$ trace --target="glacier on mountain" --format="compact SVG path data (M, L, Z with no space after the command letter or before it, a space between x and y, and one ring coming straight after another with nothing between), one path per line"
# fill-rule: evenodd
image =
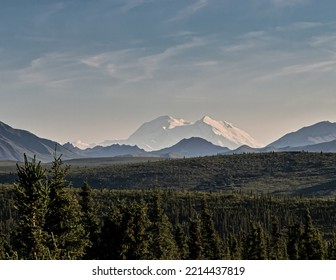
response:
M131 145L135 145L146 150L157 150L171 146L177 143L183 139L194 137L200 137L216 145L229 148L234 149L242 145L247 145L255 148L263 146L246 132L225 121L217 121L208 116L204 116L202 119L192 122L182 119L175 118L170 116L161 116L151 121L147 122L142 125L126 140L115 142Z

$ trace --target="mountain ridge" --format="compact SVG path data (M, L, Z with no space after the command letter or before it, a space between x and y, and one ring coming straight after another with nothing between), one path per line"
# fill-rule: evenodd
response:
M151 152L151 154L159 155L163 157L191 157L208 156L215 155L228 152L230 149L215 145L208 141L202 138L196 137L192 137L187 139L183 139L176 144L170 147L165 148L157 151Z
M267 145L268 146L278 148L283 148L288 146L293 147L305 146L318 144L331 141L336 140L336 124L329 121L322 121L312 125L306 126L293 132L288 133L281 137L277 140Z
M33 158L35 155L39 161L40 160L44 162L53 160L53 155L56 149L57 153L62 154L64 159L68 159L78 157L78 155L72 152L65 148L60 144L54 141L47 139L39 137L30 132L26 130L16 129L0 121L0 159L22 161L23 158L23 154L26 154L28 158Z
M156 119L156 127L161 127L159 134L165 131L177 130L184 137L172 145L151 152L147 151L136 145L130 145L125 143L113 144L105 147L98 145L92 148L80 149L69 142L63 145L51 140L39 137L26 130L16 129L0 121L0 160L5 160L22 161L24 153L30 158L36 157L43 162L52 161L54 153L56 148L58 154L62 154L64 160L71 159L81 158L125 156L156 157L170 158L173 157L194 157L221 154L244 153L256 153L294 151L323 152L336 152L336 124L328 121L323 121L286 134L267 146L255 148L245 144L241 145L235 149L231 149L214 144L208 140L201 137L194 136L188 137L182 134L184 128L193 125L193 129L199 129L198 125L203 129L220 133L223 127L231 128L233 127L230 123L222 121L216 121L207 116L193 123L182 119L177 119L167 116L163 116ZM151 130L151 121L142 125Z
M148 151L154 151L169 147L174 145L183 139L187 139L193 137L197 137L202 138L212 143L212 144L233 149L245 144L254 147L261 147L261 144L246 132L225 121L217 121L208 116L204 116L199 120L192 122L179 118L175 118L167 115L165 116L161 116L150 121L144 123L129 136L127 140L123 140L105 141L106 144L111 144L115 143L132 145L136 145L139 147Z

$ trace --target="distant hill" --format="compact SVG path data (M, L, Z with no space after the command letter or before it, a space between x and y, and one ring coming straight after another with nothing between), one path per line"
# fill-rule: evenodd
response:
M318 144L331 141L336 140L336 123L332 123L328 121L323 121L310 126L305 127L293 132L287 134L277 140L273 142L267 146L277 148L294 147L299 147Z
M63 155L62 159L78 158L79 155L67 149L58 143L50 140L41 138L25 130L15 129L4 123L0 122L0 160L6 160L23 161L23 154L26 154L29 158L33 158L36 154L36 158L41 161L44 162L52 161L54 152L57 147L57 153Z
M319 143L320 144L311 145L296 147L291 147L283 148L280 150L285 151L297 151L316 152L325 152L325 153L329 152L336 153L336 140L332 140L334 141Z
M261 192L265 194L321 196L335 197L336 191L335 165L336 153L281 152L277 153L252 153L191 158L149 161L123 164L105 164L102 169L98 158L94 164L74 168L70 171L69 180L73 181L75 186L79 187L86 178L92 187L99 188L131 189L166 188L181 188L185 190L210 191L228 191Z
M83 155L90 157L110 157L128 155L133 155L131 156L138 155L144 155L147 153L143 150L136 146L124 145L114 144L106 147L100 146L98 146L84 150L84 154Z
M56 146L58 154L62 154L62 160L81 158L92 158L124 156L135 157L152 157L173 158L206 156L220 154L264 153L272 151L276 152L293 151L324 152L336 152L336 123L325 121L301 129L295 132L289 133L263 148L259 147L249 135L228 123L221 121L216 121L206 116L193 124L182 119L175 119L168 116L164 116L143 125L122 144L113 144L109 146L97 146L83 150L76 147L70 143L62 145L52 140L41 138L26 130L15 129L0 121L0 160L22 161L25 153L30 159L36 155L37 159L43 162L49 162L53 160L53 156ZM148 151L130 142L136 142L148 147L149 143L154 147L164 147L153 151ZM251 144L242 144L234 149L227 148L245 142ZM202 135L205 137L194 136L192 135ZM224 147L225 142L229 147ZM191 137L183 137L187 134Z
M313 152L336 153L336 140L332 140L334 141L319 143L319 144L300 146L290 147L292 146L281 147L267 146L263 148L253 148L246 146L242 146L235 150L227 152L226 154L231 154L252 153L257 153L278 152L296 152L294 151L300 152L304 151L305 152Z
M188 139L183 139L175 145L156 151L148 152L136 146L115 144L105 147L101 146L97 146L92 148L88 148L84 150L78 148L67 142L64 146L68 149L83 157L93 157L97 158L104 157L127 156L156 157L172 158L189 157L194 157L212 155L223 153L230 151L230 149L215 145L204 139L197 137L193 137Z
M250 153L257 153L262 151L262 148L253 148L247 145L243 145L238 148L234 150L229 150L231 151L226 152L226 154L233 154Z
M152 152L152 154L156 154L165 157L195 157L202 156L215 155L231 151L227 148L215 145L208 141L202 138L198 137L193 137L188 139L184 139L179 142L171 147L162 149L158 151Z

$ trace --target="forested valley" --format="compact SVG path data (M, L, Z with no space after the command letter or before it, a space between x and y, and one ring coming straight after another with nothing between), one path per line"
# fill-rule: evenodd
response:
M336 200L334 194L336 171L335 156L331 154L298 154L247 155L210 157L172 161L122 165L95 169L91 167L73 168L65 165L56 154L52 164L46 167L35 159L27 159L16 167L16 184L0 184L0 259L72 259L123 259L211 259L291 260L336 259ZM102 183L107 182L107 178L120 183L120 187L103 187ZM129 184L135 180L148 183L148 187L142 185L121 187L122 183ZM314 184L319 188L317 193L303 191L314 189ZM176 175L162 179L168 171ZM225 171L219 176L219 162ZM296 181L284 188L291 178ZM144 173L149 166L152 172ZM179 164L186 168L174 168ZM100 177L100 186L95 184ZM283 176L281 181L275 174ZM247 164L249 160L253 161L252 165ZM272 192L273 184L276 190Z

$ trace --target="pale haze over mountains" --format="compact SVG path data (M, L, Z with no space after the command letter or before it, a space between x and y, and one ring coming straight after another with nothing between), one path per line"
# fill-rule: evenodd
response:
M27 131L19 129L15 129L7 125L0 121L0 160L14 160L23 161L23 154L25 153L29 159L35 156L42 161L50 161L51 158L56 146L59 153L63 154L64 159L68 159L73 158L78 156L77 154L67 149L60 145L56 142L48 139L41 138Z
M104 145L115 143L120 143L130 145L136 145L139 147L149 151L162 149L174 145L183 139L194 137L200 137L216 145L233 149L237 148L242 145L246 145L255 148L263 146L246 132L225 121L217 121L208 116L204 116L202 119L192 122L182 119L175 118L170 116L161 116L140 126L127 140L105 141Z
M189 157L236 153L254 153L276 151L336 152L336 123L325 121L288 133L276 141L264 147L245 132L224 121L216 121L207 116L197 121L192 122L167 116L163 116L142 125L126 140L106 146L100 145L82 150L69 143L64 144L63 146L52 140L41 138L25 130L13 128L0 121L0 160L7 160L22 161L24 152L31 159L35 154L38 160L45 162L52 161L56 146L58 153L63 155L63 159L124 156L133 157L157 157L168 158Z
M324 121L311 126L302 128L298 131L287 134L274 142L268 145L273 146L279 148L287 147L288 146L295 147L300 146L313 145L332 141L336 139L336 123L332 123L328 121Z

